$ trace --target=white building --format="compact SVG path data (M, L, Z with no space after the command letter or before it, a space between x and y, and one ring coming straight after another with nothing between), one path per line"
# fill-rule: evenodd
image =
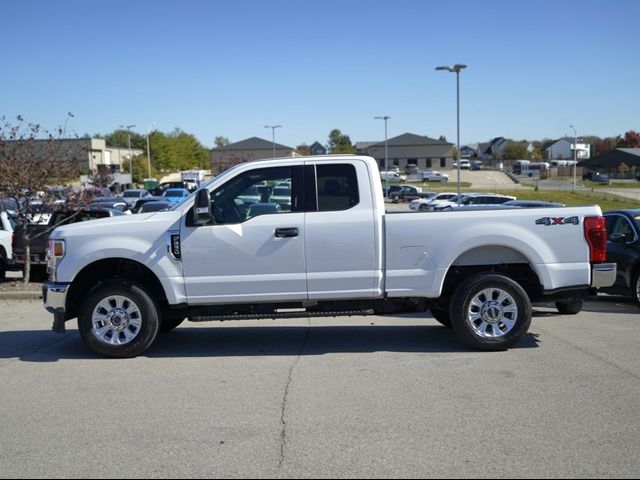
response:
M561 138L555 142L545 150L546 158L549 160L573 160L574 156L574 140L571 138ZM578 161L590 158L591 148L591 144L577 142L576 156Z

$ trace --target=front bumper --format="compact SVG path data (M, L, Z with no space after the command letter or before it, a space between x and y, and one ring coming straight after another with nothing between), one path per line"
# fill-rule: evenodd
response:
M65 333L66 309L66 301L68 292L70 288L70 284L66 283L45 283L42 287L42 292L44 307L46 310L54 315L54 320L52 330L58 333Z
M592 264L591 287L596 288L604 288L612 286L615 283L617 271L617 263L604 263L602 264Z

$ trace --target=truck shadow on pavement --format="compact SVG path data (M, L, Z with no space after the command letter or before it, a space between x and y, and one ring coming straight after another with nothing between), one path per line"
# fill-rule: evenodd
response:
M469 348L459 341L452 330L441 326L426 325L422 326L323 326L215 327L193 327L185 325L170 332L160 334L154 343L141 357L156 358L293 356L315 356L336 353L372 353L376 352L435 353L483 352ZM95 355L85 347L76 330L60 336L49 331L26 331L0 332L0 360L17 358L25 362L54 362L65 359L94 359L109 360ZM537 334L529 332L513 349L538 348Z

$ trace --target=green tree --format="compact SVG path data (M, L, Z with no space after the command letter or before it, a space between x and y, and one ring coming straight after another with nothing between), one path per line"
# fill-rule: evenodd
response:
M341 153L349 154L355 152L355 148L352 144L349 136L344 134L338 129L333 129L329 134L329 138L327 146L328 152L337 154Z
M222 136L216 136L214 140L214 143L217 148L221 148L226 146L230 144L230 141L228 137Z
M129 146L128 141L129 135L129 131L125 129L118 129L104 137L107 147L128 148ZM131 130L131 148L140 149L146 149L146 137Z
M529 142L522 140L524 141L508 141L507 144L503 150L503 154L502 155L504 159L525 159L529 158L529 152L527 148Z

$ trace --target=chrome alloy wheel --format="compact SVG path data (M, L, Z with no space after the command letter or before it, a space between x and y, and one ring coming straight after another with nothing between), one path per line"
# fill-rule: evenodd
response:
M512 296L504 290L500 288L489 288L480 291L473 298L469 304L467 315L467 320L471 327L477 335L486 338L496 338L504 336L512 330L518 319L518 308L516 302Z
M94 309L92 315L92 329L97 338L101 341L110 345L124 345L130 343L140 332L142 323L142 319L139 307L130 299L124 296L118 295L113 295L105 298L98 303Z

